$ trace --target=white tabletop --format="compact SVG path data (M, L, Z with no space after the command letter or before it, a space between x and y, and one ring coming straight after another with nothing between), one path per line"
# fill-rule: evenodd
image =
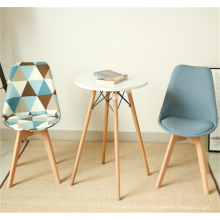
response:
M75 79L75 83L76 85L85 89L91 90L102 91L124 91L137 89L145 86L148 84L148 80L147 77L144 76L139 74L129 73L121 73L123 74L127 74L128 76L129 77L125 80L119 83L114 85L114 87L105 86L99 85L96 84L97 77L94 76L93 73L85 73L87 74L82 74L76 77Z

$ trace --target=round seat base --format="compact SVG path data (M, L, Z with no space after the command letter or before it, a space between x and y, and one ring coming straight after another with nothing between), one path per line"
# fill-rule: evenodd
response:
M203 120L195 120L182 118L176 117L167 117L160 122L162 123L159 123L162 128L172 134L185 137L198 137L203 136L210 132L214 127L214 126L211 122Z

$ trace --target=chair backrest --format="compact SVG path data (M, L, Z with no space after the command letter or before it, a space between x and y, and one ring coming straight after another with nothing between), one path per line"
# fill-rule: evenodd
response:
M56 114L57 111L59 111L59 106L55 88L50 68L48 64L44 62L19 62L14 64L11 70L9 78L8 83L6 98L4 105L2 117L6 120L9 117L13 115L23 115L34 114L34 113L38 114L51 113Z
M213 80L211 70L207 67L196 67L184 65L178 65L174 70L171 77L163 104L160 114L159 119L159 124L165 117L179 117L188 119L201 120L205 120L213 123L216 128L217 124L218 124L215 94Z

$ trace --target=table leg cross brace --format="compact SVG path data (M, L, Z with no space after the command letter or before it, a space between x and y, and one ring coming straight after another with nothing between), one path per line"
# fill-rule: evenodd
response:
M111 94L109 93L113 93L112 92L108 93L105 97L103 94L103 91L100 91L100 94L94 103L92 108L94 109L95 106L99 104L102 100L105 100L108 104L112 111L113 111L113 109L109 103L112 98L111 98L108 100L105 98ZM118 110L119 108L119 107L121 103L122 99L127 103L128 103L129 107L131 107L130 103L124 98L124 96L125 90L122 95L120 92L117 92L117 94L121 97L120 101L118 105ZM99 101L98 101L101 96L103 96L103 98Z
M109 102L112 98L108 100L106 100L106 98L109 94L110 95L111 92L105 96L103 95L103 91L100 91L100 94L94 103L92 108L95 109L93 108L101 102L101 101L105 99L105 101L109 104ZM102 94L103 98L98 102L97 102ZM113 110L111 106L109 105L109 107Z

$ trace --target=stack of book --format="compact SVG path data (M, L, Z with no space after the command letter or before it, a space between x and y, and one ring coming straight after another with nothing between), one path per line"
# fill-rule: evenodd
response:
M105 71L94 72L94 77L95 75L98 79L96 80L96 84L98 85L102 85L107 86L114 87L114 85L126 79L127 79L127 75L125 75L109 70L103 70Z

